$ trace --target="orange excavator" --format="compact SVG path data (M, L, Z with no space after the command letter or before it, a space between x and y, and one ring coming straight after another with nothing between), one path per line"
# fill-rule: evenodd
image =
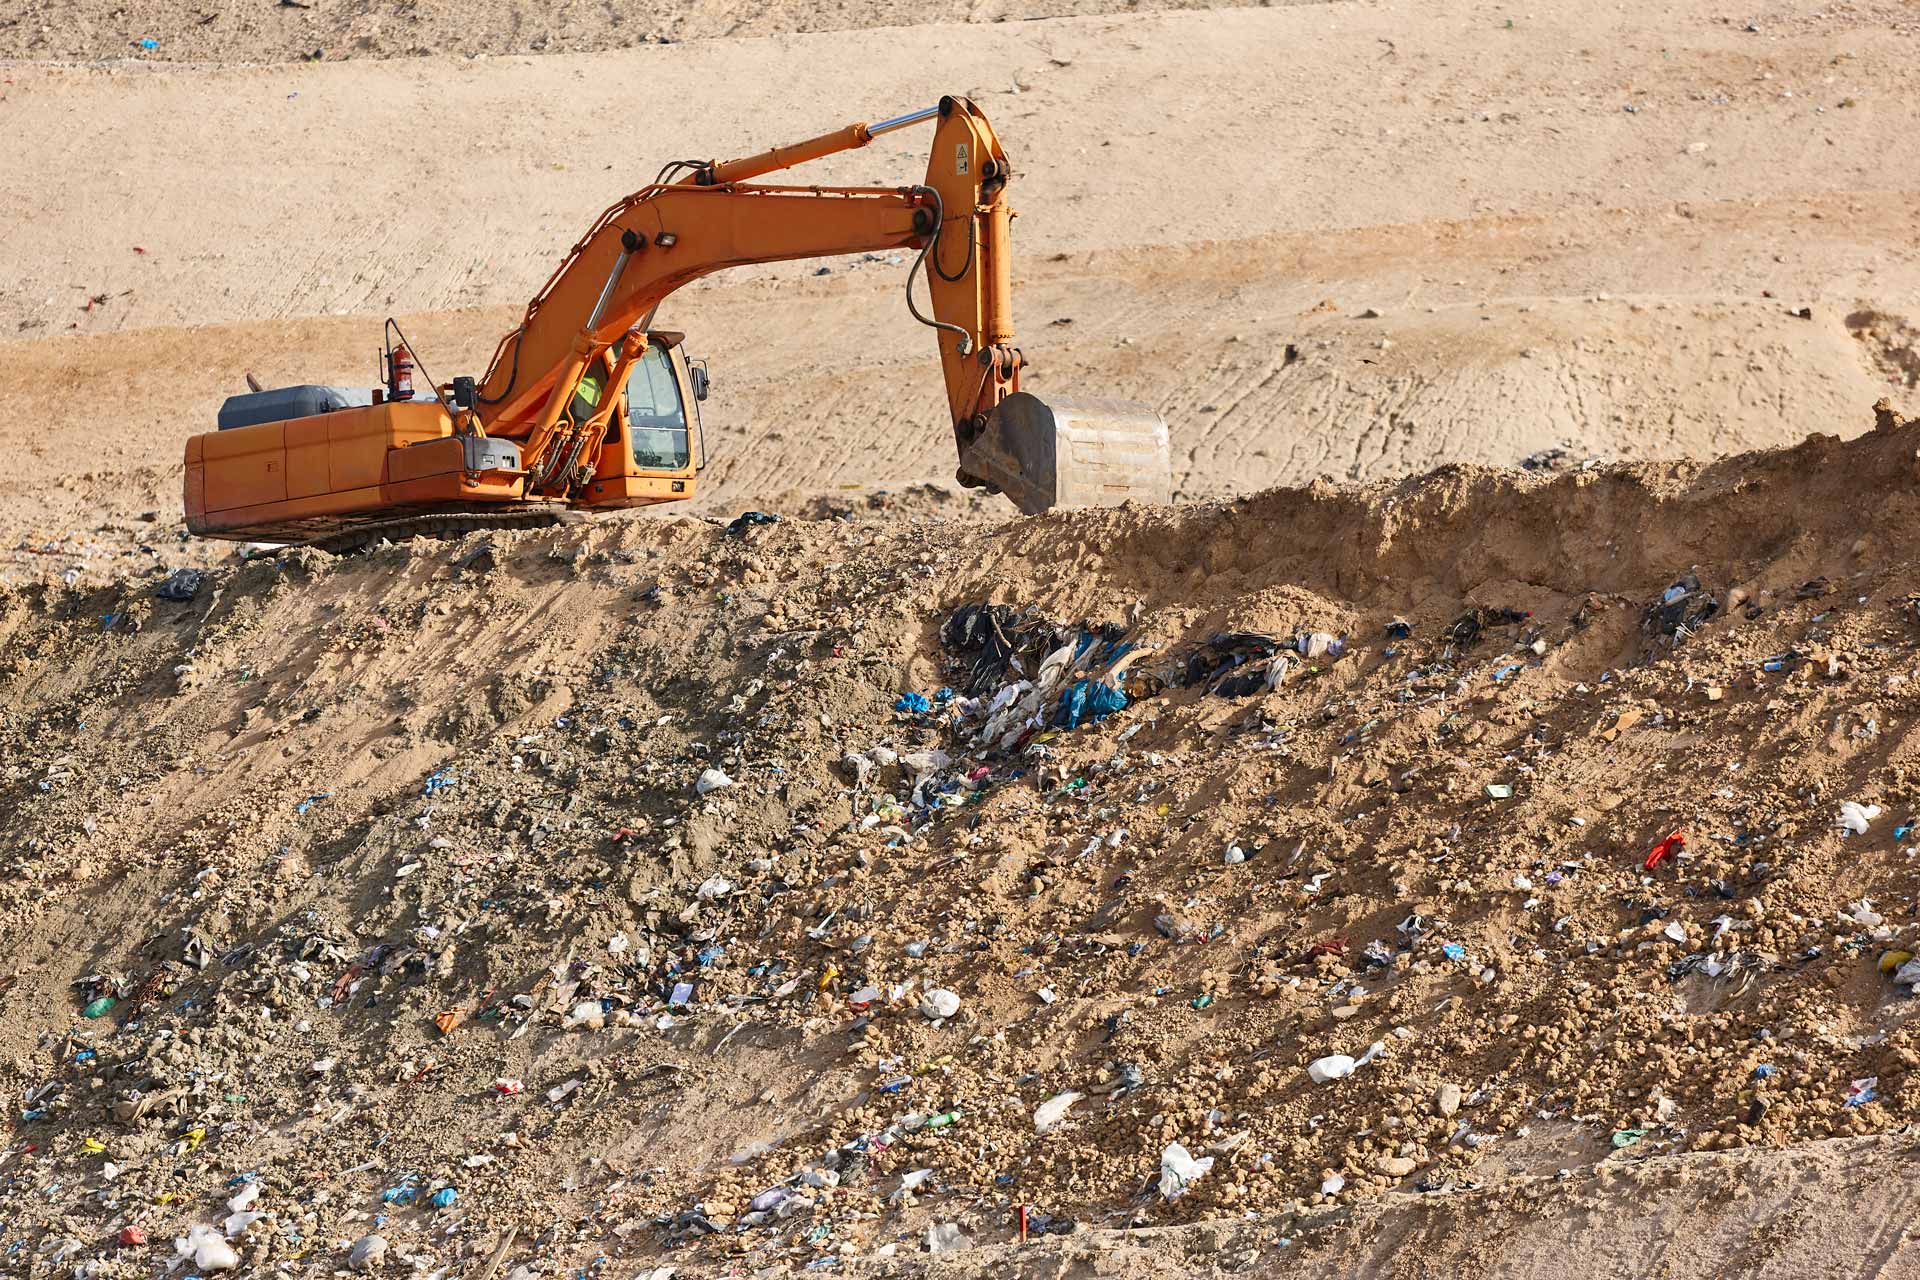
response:
M560 522L572 513L690 500L703 459L698 407L710 390L706 364L686 357L683 334L651 327L660 303L683 284L731 266L865 252L914 250L906 284L907 311L935 331L963 484L1003 492L1028 515L1054 507L1171 500L1168 429L1152 408L1131 401L1042 398L1021 388L1024 357L1011 343L1009 164L991 126L970 100L948 96L933 107L727 162L680 161L601 214L498 344L486 374L415 389L416 355L390 319L383 344L381 388L301 385L229 397L219 412L218 429L188 439L183 488L188 528L218 538L304 542L341 549L379 535ZM765 185L751 180L932 120L934 140L924 184L894 188ZM915 279L924 274L930 315L915 300Z

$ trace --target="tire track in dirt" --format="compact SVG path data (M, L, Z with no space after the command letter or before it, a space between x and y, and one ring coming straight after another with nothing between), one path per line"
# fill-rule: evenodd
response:
M208 11L192 0L27 0L19 16L0 24L0 58L215 63L293 62L309 58L397 58L429 53L466 56L577 53L661 43L923 25L932 21L986 24L1080 15L1127 15L1153 11L1334 3L1330 0L975 0L962 16L903 0L864 0L823 5L814 0L780 0L765 4L743 4L735 0L697 0L692 4L653 0L383 0L343 7L301 4ZM140 47L141 38L156 41L151 50Z
M5 108L15 149L0 177L0 209L26 211L0 247L0 331L24 324L55 332L387 308L408 314L472 304L521 305L594 215L683 151L736 155L919 103L933 92L978 90L1014 156L1022 262L1056 253L1406 225L1405 249L1444 257L1498 249L1504 218L1711 215L1718 205L1806 200L1859 190L1863 223L1913 217L1883 185L1908 182L1903 140L1920 130L1920 108L1903 93L1914 41L1863 15L1829 31L1769 41L1765 61L1703 6L1671 15L1658 112L1623 115L1614 85L1630 83L1641 67L1633 18L1554 0L1535 25L1465 40L1450 19L1414 30L1391 9L1345 4L872 30L638 48L542 59L450 60L126 71L25 65L10 69ZM924 170L924 134L906 131L806 170L817 182L900 182ZM1515 121L1456 121L1425 79L1442 64L1469 83L1448 99L1492 94L1526 104ZM1352 275L1354 264L1295 243L1254 269L1327 282ZM1888 253L1855 250L1830 280L1912 263L1911 234ZM1645 271L1608 228L1583 242L1609 274ZM1792 266L1760 259L1721 288L1772 287ZM1792 82L1858 98L1845 111L1771 88ZM699 128L635 128L667 103ZM1831 66L1835 38L1858 44L1839 73ZM80 313L77 303L96 291L114 297L108 307ZM1412 283L1422 299L1449 287L1441 276ZM623 85L621 93L580 93L595 82Z

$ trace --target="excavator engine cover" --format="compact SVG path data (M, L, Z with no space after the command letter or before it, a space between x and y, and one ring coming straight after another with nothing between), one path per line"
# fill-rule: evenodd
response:
M1042 398L1025 391L1009 395L989 416L985 430L961 450L960 470L1003 492L1024 514L1033 515L1051 509L1117 505L1130 499L1163 504L1171 502L1171 471L1168 427L1149 405L1117 398Z

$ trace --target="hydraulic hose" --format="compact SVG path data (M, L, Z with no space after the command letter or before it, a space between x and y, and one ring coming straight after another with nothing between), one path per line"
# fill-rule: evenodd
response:
M910 315L921 324L957 334L957 353L965 357L973 350L973 337L960 326L924 316L915 303L913 290L914 280L939 242L944 223L942 199L937 189L922 186L914 188L915 193L923 193L932 197L935 213L933 230L910 269L906 284L906 301ZM959 276L949 277L940 271L941 277L952 284L965 276L964 268ZM973 255L970 235L968 262L970 267ZM939 271L936 258L933 270Z

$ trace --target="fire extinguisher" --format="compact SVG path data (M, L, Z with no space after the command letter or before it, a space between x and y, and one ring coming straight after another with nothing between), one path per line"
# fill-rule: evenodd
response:
M394 347L388 352L387 387L389 400L399 402L411 401L414 397L413 382L414 361L407 347L403 344Z

